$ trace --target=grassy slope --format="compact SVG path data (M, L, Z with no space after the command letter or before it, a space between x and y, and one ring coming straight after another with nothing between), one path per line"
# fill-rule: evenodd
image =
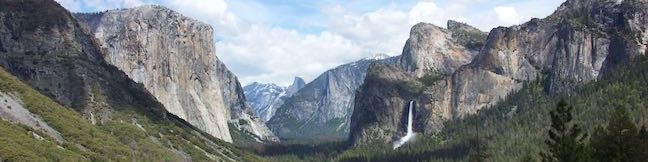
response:
M0 121L0 148L0 158L5 160L34 161L129 161L133 160L140 161L179 161L179 157L172 153L169 148L185 151L194 161L206 161L211 160L204 154L203 150L220 157L224 155L242 157L234 160L253 161L263 160L255 156L232 147L209 136L202 138L199 132L189 130L170 123L156 123L136 113L120 112L115 112L114 119L110 122L94 125L73 110L62 106L45 96L39 93L10 74L0 68L0 91L16 94L24 103L25 108L39 116L52 127L60 132L66 141L59 146L51 140L36 140L30 132L42 133L17 124L13 124L6 121ZM223 147L218 150L205 145L211 141ZM138 127L137 123L143 127Z

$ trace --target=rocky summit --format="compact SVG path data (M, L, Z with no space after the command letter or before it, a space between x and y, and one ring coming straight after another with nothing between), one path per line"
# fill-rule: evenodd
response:
M428 72L435 72L443 74L451 74L461 66L470 62L480 49L476 45L484 39L486 34L472 27L458 22L450 21L448 29L441 28L432 24L424 23L420 23L413 26L410 33L410 37L407 41L404 48L399 62L402 69L412 73L417 77L422 77ZM463 45L470 45L469 47Z
M351 129L350 140L356 143L372 143L376 141L387 143L395 139L406 125L403 113L407 108L407 103L418 98L424 94L424 89L429 86L442 85L438 80L449 76L462 66L469 63L477 54L480 48L476 46L484 43L486 33L480 31L473 27L466 24L449 20L447 29L436 26L432 24L420 23L412 27L409 38L404 48L403 53L398 61L396 66L378 63L369 67L367 77L355 96L355 107L351 121ZM434 113L434 117L443 117L446 111L422 111L418 110L414 117L417 131L421 131L419 125ZM441 97L450 93L438 92ZM433 105L443 105L442 101ZM426 110L430 106L422 106ZM428 92L436 89L429 88Z
M236 129L250 133L259 141L276 141L276 138L254 113L245 102L242 89L237 79L216 56L213 39L213 29L208 25L186 17L176 12L163 7L150 5L129 9L110 10L105 12L82 14L76 14L77 19L87 25L89 31L93 33L106 53L103 58L110 64L125 72L136 82L140 83L160 101L168 111L186 120L194 126L218 138L231 142L230 129Z
M376 62L383 62L394 64L399 57L389 57L386 55L377 55L374 57L366 58L352 63L341 65L322 74L283 102L285 103L276 110L275 114L267 123L270 128L281 138L311 141L314 140L337 140L346 138L349 131L349 120L353 111L353 106L355 93L358 87L363 83L366 71L370 64Z
M474 114L479 110L495 104L507 95L520 89L525 82L541 79L548 81L545 88L550 94L563 94L578 86L598 79L615 67L627 63L637 57L645 55L648 35L644 28L647 24L648 4L643 1L613 1L599 0L593 1L569 0L561 5L553 14L543 19L533 19L521 25L496 28L489 32L484 44L471 60L463 59L471 55L454 49L469 49L467 44L449 43L453 35L433 27L422 28L420 24L414 27L412 33L423 33L434 40L421 41L421 35L410 39L403 53L400 70L393 69L389 72L383 72L367 75L377 75L378 81L366 81L360 90L362 95L356 96L356 109L352 124L351 141L357 145L371 142L390 143L398 134L396 130L402 128L402 120L395 120L404 110L402 104L409 100L416 100L423 109L417 113L415 127L420 132L431 134L443 128L443 122L452 119L460 119L469 114ZM436 79L432 83L419 87L419 83L409 83L413 79L403 78L401 83L407 83L404 87L417 87L417 95L405 95L390 92L403 91L402 87L380 88L385 79L392 75L401 75L399 71L410 73L410 77L422 79L425 73L436 72L448 72L453 69L457 70L443 77ZM421 50L407 49L409 47L424 47L434 52L415 52ZM388 113L387 117L376 118L385 111L401 113ZM371 105L367 103L385 103L377 105ZM404 102L394 106L394 102ZM375 132L382 133L377 138ZM411 40L420 40L412 44ZM429 61L425 58L437 58ZM467 63L458 67L458 63ZM370 99L385 100L379 102Z
M291 96L306 85L303 79L299 77L295 77L293 82L290 86L286 87L282 87L275 84L269 83L261 83L255 82L251 84L244 87L244 92L248 102L255 111L258 116L262 118L264 122L269 121L275 113L276 109L283 105L285 99Z
M2 132L0 155L0 161L156 161L160 160L177 161L242 161L246 155L230 145L195 127L173 113L169 112L145 86L133 80L125 73L105 60L105 56L109 56L90 33L83 29L82 25L63 7L51 0L2 0L0 4L0 74L0 96L4 99L0 113L0 128Z
M136 4L101 1L37 0L0 0L0 161L216 161L220 162L249 161L359 161L647 161L648 151L648 0L554 0L521 2L505 1L485 1L465 6L466 12L449 14L482 27L520 19L512 13L521 11L545 18L533 18L519 25L494 28L487 32L460 21L448 20L446 24L417 22L452 11L433 8L457 8L456 4L421 1L394 6L390 3L365 2L373 7L358 10L353 3L341 3L323 13L284 12L286 8L309 10L322 4L305 2L259 3L255 0L247 2L157 1L131 8L117 8ZM308 83L298 77L288 86L258 81L242 87L237 77L222 61L232 62L243 78L276 79L266 77L296 72L308 75L331 62L354 59L374 51L391 51L394 42L400 42L403 48L399 56L377 55L337 66L322 73ZM344 15L340 21L319 21L313 26L311 18L324 18L331 13ZM411 24L408 40L384 40L404 36L402 23ZM250 17L249 6L266 16ZM286 21L273 15L279 15L300 21ZM93 11L93 13L70 13L65 7L74 11ZM206 24L183 14L206 19ZM277 69L297 65L305 69ZM555 7L555 12L548 14L548 7ZM274 66L277 62L289 65ZM317 54L311 58L297 58Z

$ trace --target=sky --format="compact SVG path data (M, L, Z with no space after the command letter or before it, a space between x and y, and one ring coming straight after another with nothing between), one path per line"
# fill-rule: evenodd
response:
M392 56L400 55L408 37L411 26L421 22L431 23L445 28L447 20L455 20L472 25L484 31L490 31L493 27L521 24L532 18L543 18L552 13L564 0L352 0L55 0L72 12L95 12L118 8L127 8L150 4L155 4L167 7L187 16L212 25L215 31L216 53L217 57L226 64L228 68L236 74L244 86L253 82L270 83L286 86L290 84L295 76L302 77L308 82L327 70L343 64L379 54L386 54Z

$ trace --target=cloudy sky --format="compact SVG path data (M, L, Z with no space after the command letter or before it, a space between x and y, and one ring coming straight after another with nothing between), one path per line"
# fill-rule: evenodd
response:
M175 10L185 15L210 24L214 27L217 52L217 56L236 74L244 85L254 82L273 83L288 85L294 76L300 76L309 81L325 71L336 66L380 53L394 56L400 54L408 36L410 27L419 22L427 22L444 27L448 19L458 20L475 26L487 32L494 27L515 25L526 21L533 17L545 17L555 10L564 0L390 0L219 0L56 0L72 12L92 12L110 9L132 7L148 4L158 4Z

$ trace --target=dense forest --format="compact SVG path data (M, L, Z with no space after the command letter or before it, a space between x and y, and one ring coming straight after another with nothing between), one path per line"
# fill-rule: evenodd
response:
M275 161L328 161L332 159L338 161L558 161L562 158L573 158L585 161L647 161L648 134L645 129L648 124L648 108L646 104L648 93L648 59L640 58L635 62L617 67L597 81L580 86L569 93L552 95L545 91L547 75L538 78L545 78L526 83L521 89L497 104L473 115L449 121L441 132L432 136L417 136L416 141L396 150L390 145L350 147L344 141L315 144L290 144L272 145L253 150Z

